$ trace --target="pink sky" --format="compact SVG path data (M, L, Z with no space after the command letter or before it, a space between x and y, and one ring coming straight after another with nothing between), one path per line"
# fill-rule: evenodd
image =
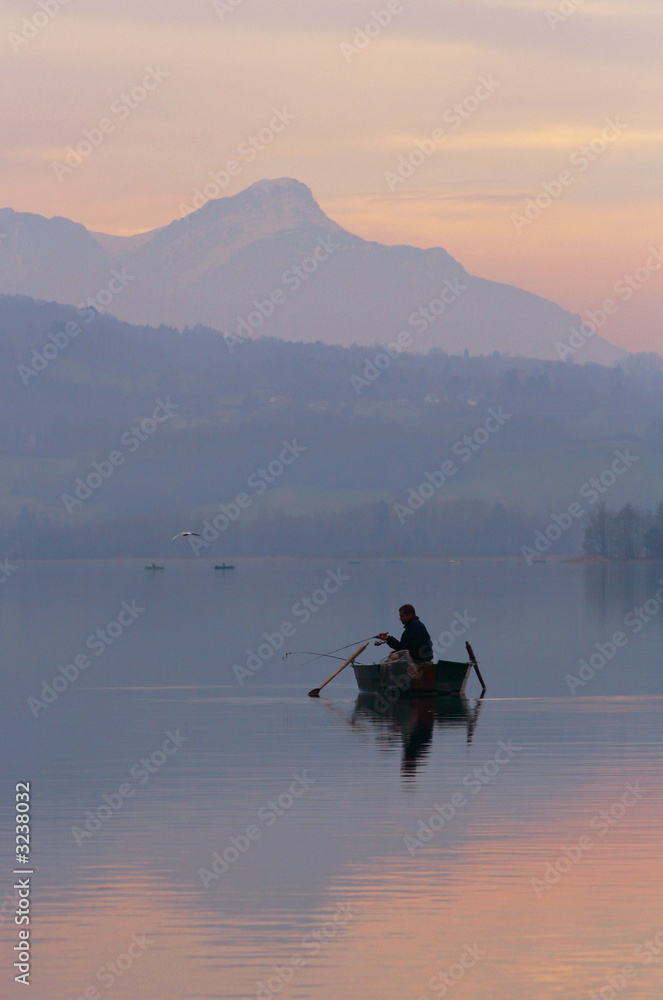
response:
M663 251L663 213L658 188L663 130L660 119L660 47L663 7L659 0L511 0L333 0L118 0L3 0L0 23L5 49L0 71L4 99L1 112L2 207L70 218L96 230L127 235L166 224L232 159L241 167L218 194L234 194L261 177L291 176L306 182L327 214L360 236L385 242L444 247L473 273L511 283L549 297L576 313L599 309L607 298L619 305L600 332L609 339L633 350L663 350L659 318L663 296L663 268L651 248ZM111 124L91 154L67 174L53 168L105 119ZM294 119L252 156L242 144L268 126L277 108ZM635 272L629 302L615 292L616 283ZM161 79L153 91L140 91L149 66ZM410 155L417 166L402 180L395 171ZM539 197L540 210L530 204L530 220L523 221L526 203Z

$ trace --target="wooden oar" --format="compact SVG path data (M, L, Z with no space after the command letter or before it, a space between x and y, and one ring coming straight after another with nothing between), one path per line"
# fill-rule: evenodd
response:
M465 644L470 660L474 667L479 680L482 686L482 697L484 693L485 695L486 686L479 668L477 660L471 645L467 640Z
M369 642L366 642L353 653L320 687L315 688L308 692L309 697L319 697L320 691L348 665L368 647Z

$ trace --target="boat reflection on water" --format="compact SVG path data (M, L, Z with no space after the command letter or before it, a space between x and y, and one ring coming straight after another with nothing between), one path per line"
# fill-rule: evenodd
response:
M450 729L457 728L465 730L467 743L471 743L479 716L481 700L471 700L462 695L440 696L424 696L401 698L389 704L385 700L372 694L362 693L358 697L348 722L354 728L374 731L378 743L388 750L394 749L398 744L402 744L401 773L403 777L413 779L418 766L428 755L433 739L435 728Z

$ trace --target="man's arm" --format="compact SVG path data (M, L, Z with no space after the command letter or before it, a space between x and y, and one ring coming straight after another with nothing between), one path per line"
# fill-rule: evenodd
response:
M378 634L377 638L378 638L388 645L394 650L399 650L403 648L403 645L401 641L397 640L392 636L385 632L383 632Z

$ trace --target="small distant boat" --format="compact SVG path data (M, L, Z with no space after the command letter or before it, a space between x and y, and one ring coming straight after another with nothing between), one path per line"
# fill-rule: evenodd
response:
M400 559L390 559L387 561L391 564L402 564L404 560Z
M160 566L153 563L152 565L147 565L145 566L145 570L152 571L162 570L165 568L162 566Z
M353 565L355 565L360 564L360 560L348 560L348 564Z
M224 563L220 565L215 565L214 568L216 570L234 570L235 566L231 564L226 564Z

